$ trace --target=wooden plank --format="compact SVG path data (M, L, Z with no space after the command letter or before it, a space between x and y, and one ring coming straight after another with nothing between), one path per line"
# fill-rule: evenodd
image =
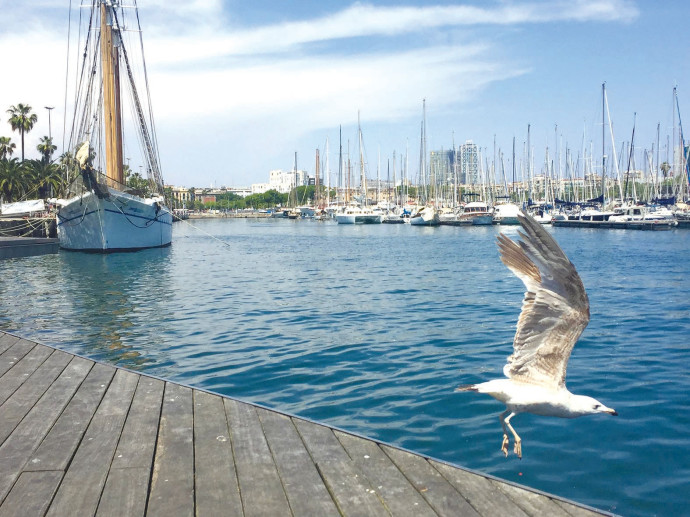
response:
M147 510L149 516L194 516L194 488L193 471L194 467L193 434L193 410L191 389L170 383L166 383L153 471Z
M74 357L67 367L16 428L0 447L0 501L5 497L12 485L19 475L21 470L55 422L89 371L93 363L84 359Z
M0 378L30 351L35 347L35 345L25 340L17 340L6 350L0 355Z
M35 347L12 366L0 379L0 405L2 405L41 365L52 353L51 349L44 347Z
M335 431L336 436L355 463L365 474L383 500L386 506L393 515L416 517L417 516L435 516L436 514L426 501L415 489L390 459L375 442L339 431Z
M475 516L480 515L445 478L424 458L383 444L382 449L391 459L439 516Z
M294 418L293 421L299 432L317 467L340 511L346 515L363 515L372 516L389 514L373 485L351 459L336 437L332 429L321 425Z
M140 517L145 515L146 501L149 483L150 469L142 468L118 468L110 470L97 510L96 516Z
M72 458L85 432L117 369L105 365L95 364L55 424L34 454L24 470L29 471L54 470L65 470Z
M139 467L151 470L158 434L165 383L161 380L140 376L137 387L112 464L112 468L132 468Z
M435 467L481 515L494 515L509 514L515 517L527 517L526 513L519 508L506 494L501 491L485 477L435 461L430 461L431 465Z
M242 515L242 507L229 430L222 397L195 390L193 394L194 408L194 444L196 516Z
M12 395L0 407L0 413L3 417L0 421L0 443L5 440L24 417L48 389L69 363L72 357L66 353L38 347L48 352L49 357L43 361L43 356L38 354L32 359L43 362L30 376L27 372L24 380ZM19 368L24 359L15 367ZM4 379L11 373L9 372L2 378Z
M602 513L592 511L586 508L584 508L566 501L562 501L557 499L552 499L552 501L565 510L567 514L573 517L590 517L602 515Z
M138 380L138 375L118 369L92 420L71 462L48 513L53 516L74 515L93 515L96 511L106 478Z
M278 472L267 443L257 414L253 406L229 399L224 399L224 403L228 422L229 423L237 473L242 499L244 514L248 516L271 516L292 515L288 503Z
M292 512L296 515L315 515L324 516L340 514L308 452L290 418L271 411L257 408L256 410L261 422L265 436L278 470Z
M0 354L4 353L7 349L11 347L15 342L19 341L19 338L5 333L0 330Z
M0 517L13 517L40 516L45 514L63 476L63 471L46 471L42 472L26 472L22 473L0 508Z
M490 480L491 483L504 493L527 514L536 516L547 515L555 517L567 517L570 515L559 506L549 497L496 480Z
M111 466L99 504L97 514L102 515L140 516L144 514L148 497L148 490L158 432L165 382L140 375L137 387Z

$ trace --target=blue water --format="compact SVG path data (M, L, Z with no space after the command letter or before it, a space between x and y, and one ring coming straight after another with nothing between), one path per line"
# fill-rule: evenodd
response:
M504 407L486 395L453 392L455 386L499 377L511 345L524 287L500 262L495 243L499 227L423 228L400 225L348 226L310 221L221 219L175 224L172 248L105 256L63 252L55 255L0 261L0 328L87 356L297 414L624 515L686 515L690 497L690 269L688 262L690 231L651 232L549 228L578 269L590 296L591 321L573 352L568 371L568 386L572 392L592 395L619 412L618 418L603 415L566 420L522 414L511 421L523 440L523 460L500 453L502 433L497 417Z

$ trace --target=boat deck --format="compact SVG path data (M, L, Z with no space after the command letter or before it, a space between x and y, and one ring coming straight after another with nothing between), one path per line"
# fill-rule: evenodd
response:
M588 516L606 514L553 496L521 487L320 424L200 390L86 359L0 331L0 516L27 515L165 515L325 516L330 515L431 515Z

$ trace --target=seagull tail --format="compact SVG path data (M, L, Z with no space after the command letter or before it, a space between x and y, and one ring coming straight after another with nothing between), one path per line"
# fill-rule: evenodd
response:
M470 391L477 392L478 388L473 384L469 384L465 385L462 385L456 388L455 391Z

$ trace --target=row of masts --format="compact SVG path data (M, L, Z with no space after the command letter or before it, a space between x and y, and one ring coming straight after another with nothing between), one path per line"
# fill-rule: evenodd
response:
M660 123L657 127L657 141L650 151L645 150L641 174L637 166L635 155L635 120L630 142L625 142L617 152L604 83L602 89L602 144L600 170L595 166L593 145L586 146L584 132L581 151L576 154L566 146L564 162L561 149L558 145L554 157L547 145L540 173L535 173L534 156L531 140L531 125L527 125L527 138L523 151L524 160L517 160L515 137L512 143L512 182L507 179L504 153L494 145L493 158L491 162L485 152L478 148L478 177L461 184L458 174L458 151L453 143L453 158L450 174L434 170L434 163L429 167L426 146L426 104L424 100L420 139L420 161L416 182L411 181L408 171L408 151L400 160L401 178L396 177L396 153L393 151L391 183L391 160L387 160L387 180L381 181L380 151L377 169L375 190L367 187L366 161L363 146L361 124L358 113L359 185L354 184L348 143L347 157L343 157L342 128L341 137L339 167L335 189L336 201L347 204L358 194L364 204L370 199L377 203L383 200L403 205L408 199L410 187L416 186L416 202L456 207L463 193L493 203L506 199L516 202L554 201L583 202L596 199L645 200L665 197L688 195L688 158L683 145L678 149L673 145L672 167L668 158L660 165ZM330 170L326 165L327 188L319 201L323 203L331 194ZM668 170L676 171L670 184L667 176ZM610 141L611 158L606 154L607 140ZM683 142L681 125L678 142ZM556 142L558 142L558 126L555 126ZM677 96L674 88L674 101L677 109ZM674 145L675 141L675 113L674 109Z

